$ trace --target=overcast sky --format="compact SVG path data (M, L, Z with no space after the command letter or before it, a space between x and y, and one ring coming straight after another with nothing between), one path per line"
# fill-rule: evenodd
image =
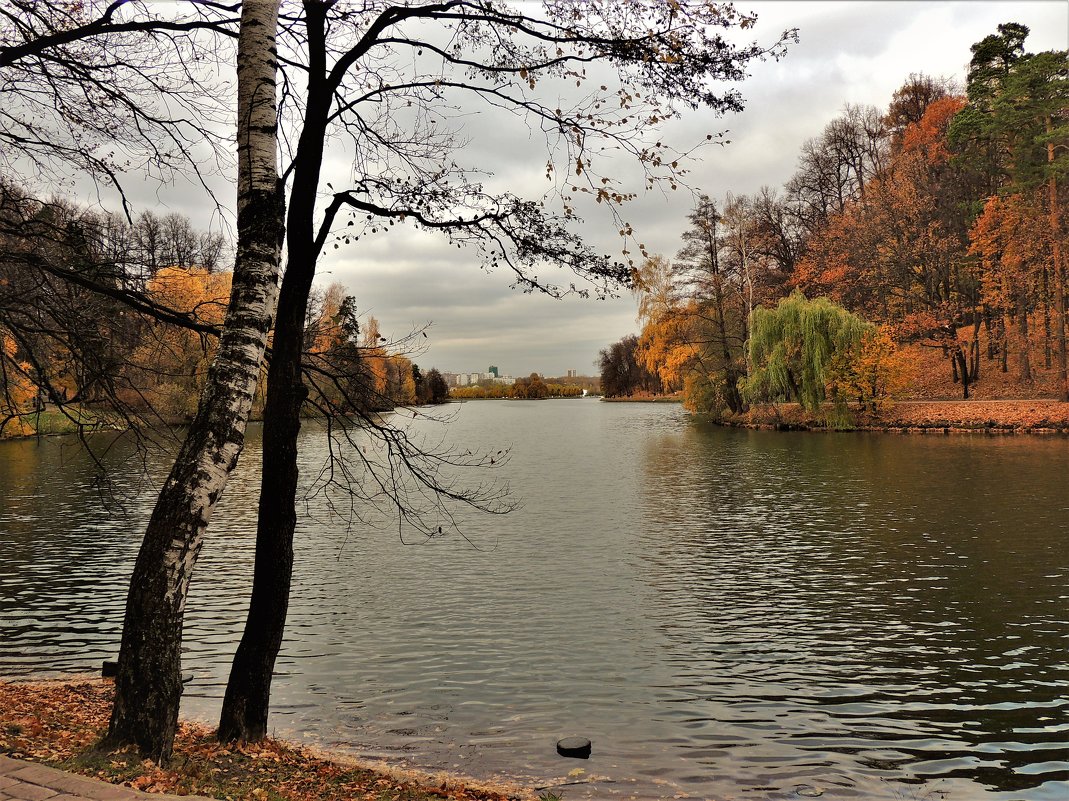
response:
M667 133L675 142L703 138L706 132L726 130L730 145L706 149L690 175L691 187L716 197L754 192L764 185L781 188L794 172L800 144L814 136L849 103L885 106L910 73L952 77L963 82L972 44L995 32L997 24L1013 20L1030 26L1029 51L1069 48L1069 0L1044 2L737 2L738 9L756 11L759 23L746 36L771 45L785 28L798 27L800 40L782 61L752 64L750 77L738 86L746 100L745 112L720 119L702 111L690 114ZM395 227L388 232L327 253L319 267L321 284L340 280L356 298L361 311L378 317L382 333L394 338L430 323L426 351L413 357L419 365L447 371L483 371L492 363L505 373L559 375L570 369L593 375L598 350L636 329L634 300L630 296L604 301L570 298L560 301L512 290L504 270L489 274L479 269L475 255L449 246L441 237ZM523 129L503 129L486 138L487 118L471 117L474 153L465 160L492 168L499 186L538 192L544 187L545 143L527 142ZM623 212L650 251L674 256L692 201L691 194L653 192L636 200ZM581 230L600 250L618 255L620 241L610 217L588 215ZM204 202L163 192L160 196L171 209L189 213L200 226L209 223L196 217ZM324 180L330 181L332 168L342 180L349 171L340 152L329 164Z
M816 136L846 103L873 104L883 109L911 71L963 79L972 45L1011 19L1030 26L1029 51L1069 47L1069 1L1039 3L973 2L739 2L737 7L757 11L756 40L771 43L784 28L798 27L800 41L781 62L756 63L741 88L746 100L746 111L723 119L696 112L676 126L680 139L709 130L729 130L730 145L707 149L691 175L692 186L715 196L754 192L765 184L780 188L794 172L799 147L806 138ZM507 274L481 272L471 255L445 246L439 237L391 230L390 235L367 243L366 248L332 251L321 267L325 280L339 280L351 289L361 309L376 315L385 334L395 336L430 321L428 350L415 358L420 364L454 372L484 370L492 363L506 373L560 375L570 368L591 375L599 349L636 329L634 300L629 296L607 301L568 299L557 301L511 290ZM624 213L650 249L671 256L677 251L691 201L689 194L664 195L656 192L635 202ZM584 229L591 240L607 250L620 247L612 220L589 216ZM533 165L522 163L523 142L517 143L515 175L541 175L545 156L534 147Z

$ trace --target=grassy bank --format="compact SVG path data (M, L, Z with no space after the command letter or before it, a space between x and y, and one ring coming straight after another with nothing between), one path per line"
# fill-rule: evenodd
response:
M76 433L80 426L93 430L110 430L118 427L90 413L74 408L68 409L67 415L50 405L38 412L30 413L8 422L0 434L0 439L10 439Z
M349 801L353 798L380 801L502 801L532 797L519 787L495 787L446 775L431 776L348 762L339 757L327 757L281 741L269 740L248 747L222 747L205 726L181 722L172 761L166 766L140 760L132 751L105 752L94 747L107 728L114 685L106 679L82 679L32 682L0 681L0 753L152 792L204 795L221 799L248 799L252 801Z
M874 414L854 409L852 429L920 433L980 432L985 433L1069 433L1069 404L1047 399L1027 400L925 401L900 401ZM813 430L837 430L829 407L816 414L804 410L797 404L767 404L753 407L745 413L727 417L722 421L727 425L757 428Z

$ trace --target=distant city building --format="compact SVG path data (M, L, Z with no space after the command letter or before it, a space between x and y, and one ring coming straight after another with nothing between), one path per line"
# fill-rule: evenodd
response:
M456 387L474 386L486 381L506 385L512 385L516 379L510 375L502 375L498 366L491 364L486 372L441 373L449 386Z
M573 369L569 369L568 371L567 369L567 376L568 378L572 378L577 377L578 373L577 370Z

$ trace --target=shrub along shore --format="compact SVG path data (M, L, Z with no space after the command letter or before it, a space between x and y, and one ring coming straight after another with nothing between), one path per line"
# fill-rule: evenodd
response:
M141 758L131 750L106 752L96 746L107 729L113 690L113 682L91 676L42 681L0 680L0 753L150 792L257 801L350 801L356 799L382 801L509 801L534 798L534 793L518 786L484 783L447 774L435 775L360 763L337 756L320 754L306 748L272 739L244 747L222 746L206 726L181 721L172 759L165 767Z
M872 413L852 408L853 423L847 426L836 425L831 407L827 406L818 414L807 411L795 403L758 405L741 414L725 416L719 423L730 426L784 430L860 430L911 433L985 433L996 434L1019 433L1048 434L1069 434L1069 404L1049 399L1026 400L898 401Z

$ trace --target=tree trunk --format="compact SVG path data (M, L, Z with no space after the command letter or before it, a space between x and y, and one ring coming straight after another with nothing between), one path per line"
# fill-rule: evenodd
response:
M1008 373L1008 355L1010 343L1009 341L1012 328L1012 321L1008 312L1004 312L1001 319L1000 334L1000 370L1004 373Z
M1023 299L1018 302L1018 325L1019 347L1018 361L1019 369L1019 380L1025 382L1031 382L1033 378L1030 359L1030 342L1027 307Z
M960 374L964 400L969 400L969 388L970 384L967 360L963 349L960 343L956 343L953 353L953 357L955 365L955 371Z
M1044 365L1046 369L1050 369L1052 365L1051 307L1050 300L1050 278L1048 265L1044 265L1041 275L1041 279L1042 283L1041 288L1043 299L1043 329L1044 351Z
M285 291L279 302L279 317L275 330L264 415L263 440L263 463L258 518L253 585L246 625L232 664L220 717L218 736L221 741L253 742L266 736L274 663L281 646L288 608L293 562L293 535L296 523L296 490L298 477L296 440L300 429L300 411L306 392L301 380L301 349L292 345L301 341L304 314L295 315L295 307L301 304Z
M972 340L970 346L970 382L974 383L979 380L980 370L980 351L979 334L981 322L978 312L974 308L973 317L973 331Z
M189 583L210 518L239 456L277 296L277 283L283 224L277 162L274 39L278 2L245 0L239 37L238 163L238 245L230 300L219 344L195 418L154 508L136 563L127 600L113 710L106 742L111 745L136 744L143 756L159 761L170 758L181 698L180 659L183 616Z
M1049 216L1052 240L1055 302L1055 335L1057 346L1058 379L1057 384L1058 399L1063 402L1069 402L1069 380L1067 380L1067 354L1065 309L1065 267L1062 256L1060 209L1056 178L1052 174L1048 180ZM1048 163L1055 161L1054 142L1047 142ZM1046 120L1046 131L1050 135L1053 125L1052 120L1049 115Z
M992 361L995 357L995 334L992 326L990 310L985 304L984 319L984 324L987 341L987 359Z
M253 742L266 737L274 665L282 643L291 585L293 557L293 538L296 524L297 450L301 408L307 392L302 380L302 352L306 312L319 248L316 243L314 217L331 97L326 82L325 5L309 3L306 7L309 52L308 95L302 133L298 143L288 215L287 268L280 295L264 409L263 461L252 594L246 624L231 667L220 717L218 736L221 741Z

